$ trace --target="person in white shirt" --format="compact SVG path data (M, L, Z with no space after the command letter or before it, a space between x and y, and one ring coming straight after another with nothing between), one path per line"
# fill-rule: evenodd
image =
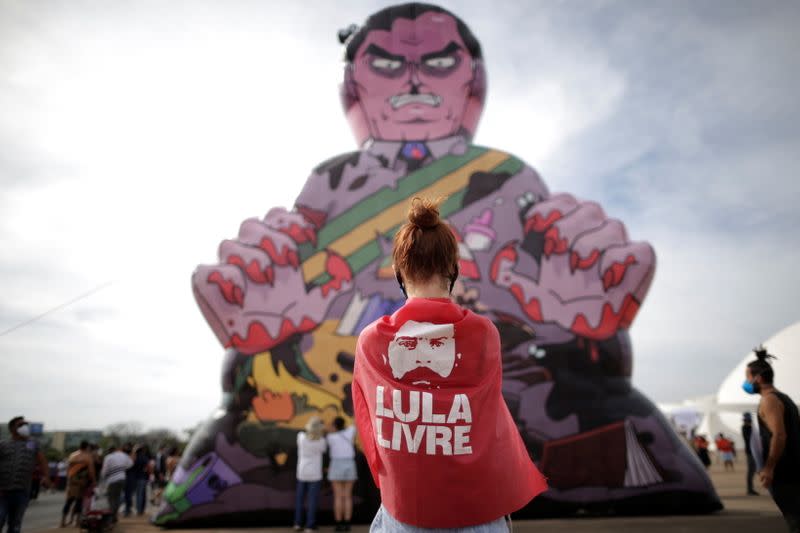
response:
M319 417L314 416L306 423L305 432L301 431L297 436L298 457L297 468L297 484L294 527L295 531L303 530L303 508L307 506L305 526L305 531L310 532L316 530L316 512L323 475L322 468L322 457L327 448L326 441L322 438L324 425Z
M57 490L62 491L66 490L66 485L68 466L66 460L62 460L57 463Z
M341 417L336 417L333 422L334 430L326 436L329 449L330 463L328 471L328 478L331 482L334 494L334 515L336 523L335 531L350 531L350 524L353 506L352 493L353 486L357 478L354 443L356 432L354 426L345 427L345 420Z
M129 455L118 449L111 447L104 459L100 475L100 481L106 485L106 490L111 511L113 515L112 521L117 522L117 514L120 504L121 494L125 484L126 476L126 470L133 465L133 460Z

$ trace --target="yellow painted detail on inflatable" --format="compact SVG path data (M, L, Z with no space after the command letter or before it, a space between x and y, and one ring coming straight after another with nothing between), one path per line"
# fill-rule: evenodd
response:
M344 257L348 256L375 238L377 232L383 233L400 224L405 220L409 204L408 199L404 199L388 207L379 214L361 223L348 233L331 243L327 248ZM510 157L508 153L490 150L457 170L437 180L429 186L416 192L413 196L432 197L448 196L467 186L470 176L475 172L489 172ZM325 251L320 251L308 258L302 265L305 280L313 280L324 272L326 255Z
M273 365L271 353L264 352L254 356L252 374L248 381L258 391L258 397L254 399L254 405L247 417L248 422L274 422L277 426L301 430L312 415L320 416L326 424L331 424L336 415L344 417L349 425L352 421L342 408L342 402L345 397L344 387L352 382L352 374L342 368L337 361L337 355L342 352L354 355L357 338L353 336L339 336L335 331L339 322L335 319L322 322L312 334L312 346L304 355L304 360L313 373L320 378L320 384L312 383L301 377L292 375L280 360L277 364L277 373ZM307 409L286 416L289 397L301 401Z
M354 356L357 339L355 336L342 336L335 333L339 323L337 319L323 321L312 334L313 345L304 354L305 362L314 373L321 381L320 386L341 400L345 398L345 386L352 382L352 374L341 367L337 361L337 356L341 351Z
M326 407L332 405L340 405L341 401L323 389L300 378L295 377L287 370L282 362L277 362L277 373L273 365L270 352L256 355L253 361L253 376L259 398L270 397L274 395L289 395L304 398L307 406L321 411ZM310 416L318 413L312 411L295 412L287 419L271 416L266 417L268 421L276 422L278 426L301 429ZM253 408L249 414L248 419L254 422L262 420Z

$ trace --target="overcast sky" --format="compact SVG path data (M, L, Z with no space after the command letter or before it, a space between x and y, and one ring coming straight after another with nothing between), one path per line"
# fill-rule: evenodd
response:
M188 278L196 264L214 262L218 241L235 235L241 221L278 205L291 205L313 166L356 145L340 110L337 89L342 51L335 32L385 6L388 2L154 1L0 1L0 333L97 288L91 295L0 337L0 421L20 413L53 429L100 428L117 421L138 420L148 427L187 428L204 419L220 400L219 369L223 352L194 303ZM634 383L653 400L668 403L712 392L750 348L800 318L800 184L800 53L800 4L795 1L509 1L443 2L468 23L483 44L491 88L476 142L512 152L539 170L550 189L599 201L610 215L625 221L632 239L651 241L658 255L658 269L650 294L633 326Z

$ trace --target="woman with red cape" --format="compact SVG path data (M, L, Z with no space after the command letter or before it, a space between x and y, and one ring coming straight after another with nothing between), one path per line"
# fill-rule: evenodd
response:
M373 477L381 492L382 505L372 523L371 531L416 531L430 528L467 529L490 533L509 530L508 516L547 489L547 483L530 458L502 396L500 335L490 320L452 302L449 295L458 276L458 244L451 230L439 217L438 202L414 198L407 221L394 236L393 267L407 301L396 313L380 318L362 331L357 344L353 389L356 423Z

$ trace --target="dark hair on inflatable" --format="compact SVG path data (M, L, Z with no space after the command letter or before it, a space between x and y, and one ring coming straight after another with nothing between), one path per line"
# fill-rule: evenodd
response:
M480 44L466 24L458 17L446 9L434 5L421 3L407 3L388 7L371 15L363 26L359 27L352 25L345 29L339 30L338 35L339 40L346 45L345 54L345 60L349 63L353 61L359 48L366 38L369 31L376 30L390 30L395 20L402 18L413 20L427 12L434 12L449 15L455 20L458 32L468 51L473 59L482 59L482 53Z
M748 363L747 367L753 376L760 375L766 384L772 384L774 377L774 371L769 362L770 359L778 359L773 355L769 354L764 346L760 346L754 349L757 360Z
M458 245L455 237L449 226L439 218L439 206L442 199L434 200L416 197L412 200L408 215L408 221L399 230L394 237L393 262L398 275L413 282L424 282L437 275L451 281L451 287L458 275Z

